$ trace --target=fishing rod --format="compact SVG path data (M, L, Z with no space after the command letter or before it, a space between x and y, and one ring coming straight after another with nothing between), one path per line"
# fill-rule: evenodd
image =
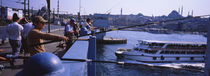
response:
M107 61L102 60L98 60L86 59L79 59L65 58L59 58L63 61L70 61L85 62L89 62L93 63L91 62L96 63L109 63L113 64L126 65L138 65L150 67L164 68L168 68L169 67L159 66L151 65L136 63L127 62L121 61L109 61L105 60ZM182 68L175 68L173 69L187 70L191 71L204 72L201 70L192 69ZM16 59L28 59L31 57L26 57L20 56Z
M61 40L52 40L50 41L49 41L41 43L35 44L28 47L33 47L34 46L47 44L57 42L63 41ZM68 40L75 40L84 41L88 41L90 39L84 39L75 38L71 39Z
M98 34L112 31L120 30L128 28L138 27L150 25L155 24L163 23L177 21L189 19L202 18L203 17L210 16L210 15L201 15L201 16L187 17L180 18L174 19L165 20L161 21L151 22L143 24L131 26L123 27L112 29L106 30L108 31L95 32L94 34ZM33 45L33 46L47 44L62 41L60 40L56 40L58 41L53 40L51 41L45 42ZM87 36L92 35L94 35L91 33L89 34L77 36L80 37ZM76 39L74 40L78 40L80 39Z

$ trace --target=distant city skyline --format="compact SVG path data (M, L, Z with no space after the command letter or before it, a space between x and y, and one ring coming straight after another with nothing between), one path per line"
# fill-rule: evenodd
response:
M176 10L178 10L177 11L183 7L183 16L187 16L189 11L191 15L192 10L194 15L194 16L203 15L209 15L210 13L210 9L208 8L209 6L210 0L81 0L81 11L81 15L85 15L97 13L106 14L110 13L111 14L116 14L120 15L121 13L121 7L122 9L122 14L125 15L142 13L143 15L150 16L160 16L165 15L167 16L171 11ZM59 0L60 7L60 13L71 14L77 14L78 11L79 13L79 2L80 0ZM25 0L2 0L4 6L15 8L19 8L23 9L23 5L20 4L15 2L22 2ZM30 0L30 1L31 6L29 7L37 10L42 8L40 7L47 6L46 1L47 0ZM57 2L58 0L51 0L51 10L55 9L56 14L57 12Z

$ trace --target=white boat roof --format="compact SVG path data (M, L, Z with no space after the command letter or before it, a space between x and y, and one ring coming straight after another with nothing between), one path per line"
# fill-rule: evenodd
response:
M207 42L197 42L183 41L168 41L154 40L137 40L140 41L144 41L150 43L158 43L171 44L178 44L191 45L207 45Z

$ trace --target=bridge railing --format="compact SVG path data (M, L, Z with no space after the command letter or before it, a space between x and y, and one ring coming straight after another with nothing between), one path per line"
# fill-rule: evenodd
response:
M87 41L81 41L77 40L65 54L62 58L77 59L90 59L95 60L96 56L96 37L94 36L86 36L84 37L80 37L80 39L90 39ZM95 67L96 67L95 63L85 62L69 61L62 61L65 68L65 73L64 71L63 76L96 76L96 72Z

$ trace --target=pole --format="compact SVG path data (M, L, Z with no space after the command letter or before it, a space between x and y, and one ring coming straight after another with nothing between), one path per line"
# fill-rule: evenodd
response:
M55 8L53 8L53 24L55 21Z
M2 0L1 1L1 8L3 5L2 4Z
M79 27L81 24L81 16L80 18L81 14L80 16L81 12L80 14L81 10L81 0L79 0L79 8L78 17Z
M79 12L81 12L81 0L79 0Z
M33 16L33 6L31 9L31 16Z
M89 59L96 60L96 37L94 36L90 36L88 50L88 54L87 58ZM88 63L87 67L88 65L88 75L86 76L96 76L96 65L97 64L93 63L88 62L87 65Z
M28 0L28 18L30 18L30 13L29 8L30 10L29 6L30 8L29 1L31 0Z
M205 66L204 71L205 73L204 72L205 76L210 76L210 64L209 66L210 62L210 30L209 31L208 29L207 38L207 49L205 53L206 56L205 61ZM210 17L209 19L208 22L209 20L209 25L210 25ZM209 29L210 29L210 27L210 26L209 26L206 27Z
M48 33L50 33L50 0L48 0Z
M24 11L24 17L26 17L26 0L24 0L24 8L23 13Z
M2 23L3 18L2 15L2 10L1 13L1 20L0 18L1 21L0 22ZM1 1L1 10L2 8L3 4L2 6L2 0ZM0 24L1 25L3 24Z
M57 16L59 19L59 0L58 0L57 4L58 2L57 7Z

